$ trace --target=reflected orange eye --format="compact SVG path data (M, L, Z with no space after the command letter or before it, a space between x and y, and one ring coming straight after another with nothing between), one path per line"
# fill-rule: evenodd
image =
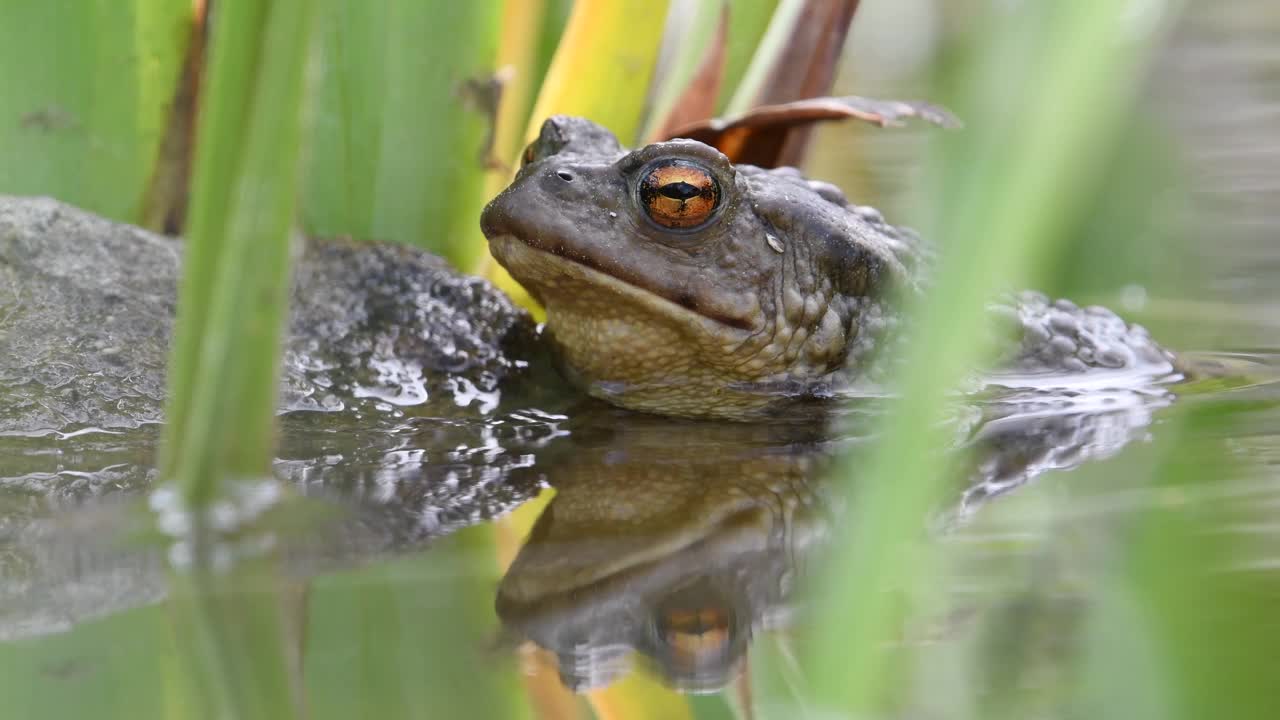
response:
M692 162L677 160L669 160L654 165L646 170L639 187L639 195L641 203L652 220L662 226L675 229L692 228L707 222L720 204L720 188L714 176L705 168Z

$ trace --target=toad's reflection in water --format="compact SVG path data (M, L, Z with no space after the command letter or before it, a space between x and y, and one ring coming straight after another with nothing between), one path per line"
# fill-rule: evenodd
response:
M817 495L817 472L828 456L819 439L806 428L679 423L632 416L579 442L571 458L547 472L556 492L502 582L497 593L496 610L509 632L555 652L565 686L580 691L607 685L628 669L633 649L656 661L666 677L683 690L712 690L721 687L736 671L754 629L780 622L795 574L795 559L825 532Z
M793 593L813 551L821 547L831 522L841 514L821 479L838 444L802 425L749 426L685 423L635 416L620 416L578 436L568 457L544 470L556 492L500 584L495 604L509 643L530 641L554 654L562 682L575 692L603 688L628 673L638 652L674 687L692 693L721 689L741 671L752 635L789 626L796 608ZM1077 397L1080 402L1038 400L1035 393L1012 395L982 407L966 443L975 451L972 471L941 518L960 521L983 502L1052 469L1066 469L1092 458L1113 454L1150 425L1150 411L1168 398L1127 392Z

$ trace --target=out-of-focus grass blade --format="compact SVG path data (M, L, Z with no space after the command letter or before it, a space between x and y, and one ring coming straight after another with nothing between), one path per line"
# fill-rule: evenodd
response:
M1104 579L1100 608L1092 614L1081 673L1087 689L1081 696L1080 716L1179 720L1227 715L1244 720L1274 718L1280 625L1274 610L1280 598L1280 578L1274 571L1275 543L1268 547L1270 533L1253 530L1270 519L1265 506L1242 502L1248 493L1239 480L1267 473L1262 468L1241 472L1239 456L1221 439L1223 420L1210 405L1185 411L1163 428L1156 450L1159 460L1152 469L1151 503L1141 510Z
M137 222L167 119L166 106L170 101L183 57L192 10L190 0L42 0L38 2L0 1L0 192L15 194L46 194L122 221Z
M925 231L947 245L929 299L914 310L913 337L899 380L900 397L886 421L882 438L867 459L845 462L842 471L853 503L833 542L804 650L815 693L823 704L859 713L883 710L894 685L893 656L885 650L892 642L898 608L891 591L910 584L927 559L915 544L947 470L939 451L950 441L943 420L948 396L985 352L973 339L981 335L983 306L992 292L1020 285L1059 234L1061 218L1067 218L1091 182L1121 117L1129 108L1145 57L1174 4L1170 2L1091 0L1081 2L1021 5L1011 14L983 17L993 42L968 73L962 75L961 97L953 105L969 123L967 133L945 135L933 192L937 208Z
M200 127L187 246L170 375L170 394L161 474L180 483L187 503L196 508L209 502L223 476L258 477L269 471L277 390L279 341L287 306L289 240L296 206L304 93L303 70L308 53L314 4L311 0L262 0L219 6Z
M646 143L662 139L668 129L692 122L713 117L717 111L716 101L723 77L729 30L730 6L722 1L696 3L683 14L678 4L669 15L659 69L653 83L651 105L642 135Z
M474 241L476 219L483 204L484 177L492 148L486 147L493 113L469 88L494 73L501 4L492 2L429 3L418 0L331 0L324 22L321 71L314 124L308 138L309 159L302 215L306 232L315 235L342 235L410 243L442 253L464 268L469 267L480 249Z
M544 79L524 136L526 143L534 138L546 117L556 114L580 115L602 124L616 134L623 143L634 143L640 130L645 101L661 42L668 5L668 0L580 0L574 6L557 51ZM488 260L478 265L479 271L527 307L536 305L526 292L497 264Z
M720 115L728 112L730 100L741 83L753 58L756 54L779 4L779 0L732 0L730 4L729 29L724 74L717 104Z
M147 719L165 717L165 697L160 680L166 667L175 664L174 647L167 636L165 617L154 608L143 608L82 624L65 633L0 644L0 714L7 719L80 718L90 717Z
M296 716L301 710L300 686L290 670L277 583L265 563L255 561L216 576L204 566L213 549L207 536L208 508L245 479L268 477L270 469L280 341L287 303L289 249L298 189L305 77L317 4L311 0L259 0L219 4L214 19L208 80L203 94L186 254L169 383L170 400L161 461L162 475L179 488L180 506L166 511L184 513L191 527L182 540L195 564L174 574L170 600L177 644L188 669L183 686L190 711L197 716L276 719Z
M858 0L781 0L742 78L724 110L724 114L739 115L756 105L773 104L822 95L829 92L846 34L858 5Z
M781 0L752 53L750 63L744 69L742 75L724 108L723 115L740 115L761 100L762 91L766 84L770 70L775 66L785 51L791 32L801 18L806 0Z

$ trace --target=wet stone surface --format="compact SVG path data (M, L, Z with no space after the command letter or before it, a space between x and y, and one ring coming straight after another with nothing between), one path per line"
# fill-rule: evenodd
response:
M539 479L528 471L535 450L562 435L563 415L526 408L499 387L538 358L531 318L485 281L461 275L434 255L402 246L315 240L298 249L282 373L278 448L273 470L294 497L307 496L342 509L298 547L290 548L290 566L301 573L417 546L466 526L502 515L537 492ZM105 539L130 534L144 518L142 498L156 483L154 460L164 408L165 378L181 260L181 242L108 221L49 199L0 197L0 458L0 638L44 633L159 597L164 581L164 552L125 548ZM531 384L554 393L554 381Z
M180 250L175 242L107 221L46 199L0 199L0 431L44 432L75 430L86 426L131 427L160 420L164 393L164 372L175 305L175 290Z
M166 364L175 308L181 243L107 220L48 199L0 198L0 432L63 433L89 428L132 428L160 421L163 408ZM281 403L282 410L359 411L381 405L414 406L417 412L473 415L493 402L499 381L522 366L504 347L533 340L533 322L487 282L459 274L433 255L406 247L319 241L308 243L296 263L290 334L285 354Z

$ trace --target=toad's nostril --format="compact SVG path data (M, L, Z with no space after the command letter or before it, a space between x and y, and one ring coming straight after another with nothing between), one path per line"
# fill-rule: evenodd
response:
M574 177L569 171L563 170L557 170L556 173L557 177L566 182L573 182Z

